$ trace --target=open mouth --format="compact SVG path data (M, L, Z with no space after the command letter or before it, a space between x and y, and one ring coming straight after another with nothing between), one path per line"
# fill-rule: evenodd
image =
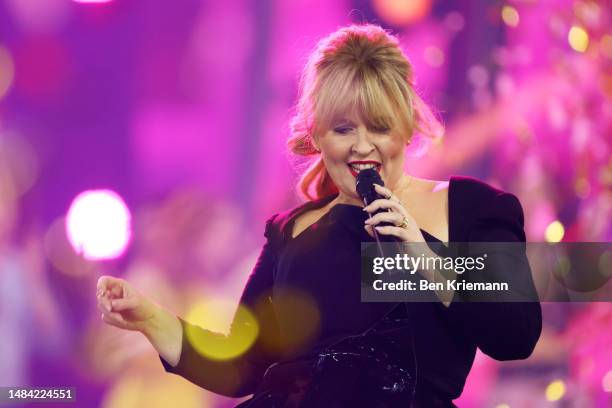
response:
M378 172L380 173L381 164L377 162L369 161L371 162L351 162L347 164L352 175L356 178L358 175L360 171L367 169L374 169Z

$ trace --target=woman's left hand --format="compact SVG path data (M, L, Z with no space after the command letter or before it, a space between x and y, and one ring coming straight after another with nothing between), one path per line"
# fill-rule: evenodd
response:
M376 191L385 198L374 201L363 209L369 213L372 214L381 209L387 209L391 211L384 211L374 215L365 221L365 228L369 235L374 237L372 228L376 228L377 234L393 236L398 238L403 242L426 242L415 220L408 212L399 199L388 188L375 184ZM384 222L394 225L384 226L377 225Z

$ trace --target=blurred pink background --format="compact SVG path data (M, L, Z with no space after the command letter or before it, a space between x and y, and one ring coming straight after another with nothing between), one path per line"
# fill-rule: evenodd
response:
M4 0L0 7L0 386L76 386L78 407L232 407L239 401L209 393L176 376L165 374L155 352L142 335L102 325L95 304L95 283L101 273L123 277L160 304L183 316L208 299L236 302L263 241L264 219L299 203L295 188L300 164L286 154L285 144L301 66L316 40L344 24L370 22L395 31L416 70L418 92L438 111L448 130L442 142L421 151L411 150L406 171L419 176L444 179L454 174L472 175L516 194L524 206L528 241L583 241L610 242L612 202L612 4L607 1L560 0L468 1L416 0L224 0L138 1L120 0ZM458 407L606 407L612 404L612 307L610 303L544 303L544 331L533 356L525 361L499 363L479 352ZM229 323L232 310L221 310L220 331Z

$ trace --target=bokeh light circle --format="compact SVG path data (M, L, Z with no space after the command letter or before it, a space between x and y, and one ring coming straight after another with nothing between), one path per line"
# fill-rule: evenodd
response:
M555 220L548 225L545 230L545 238L547 242L561 242L565 234L565 229L563 224L559 220Z
M129 244L131 236L131 217L128 207L120 196L112 190L89 190L80 194L73 200L66 217L66 232L69 241L74 250L85 258L91 260L104 260L117 258L123 254Z
M589 36L587 32L584 28L577 26L572 26L568 33L568 40L569 44L575 51L584 53L587 49L589 44Z
M431 9L432 5L432 0L413 0L409 1L401 0L373 0L372 6L378 15L389 24L401 26L417 22L427 16Z
M228 299L218 298L210 298L204 301L194 304L187 313L186 320L191 324L186 327L185 333L195 350L202 355L213 360L229 360L244 354L254 343L259 333L259 324L251 310L243 305L236 307L236 303ZM227 327L230 322L233 316L231 331Z
M548 384L545 391L546 399L551 402L557 401L561 399L565 395L566 389L564 381L559 379Z
M518 12L514 7L506 5L502 9L502 18L504 22L504 23L511 27L517 27L520 21L520 17Z

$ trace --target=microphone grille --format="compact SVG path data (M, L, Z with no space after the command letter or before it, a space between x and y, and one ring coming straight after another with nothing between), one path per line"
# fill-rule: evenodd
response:
M356 182L356 188L357 192L362 199L366 199L367 202L371 202L373 196L374 198L377 194L374 188L374 184L378 184L384 187L384 183L381 178L377 171L373 169L366 169L359 172Z

